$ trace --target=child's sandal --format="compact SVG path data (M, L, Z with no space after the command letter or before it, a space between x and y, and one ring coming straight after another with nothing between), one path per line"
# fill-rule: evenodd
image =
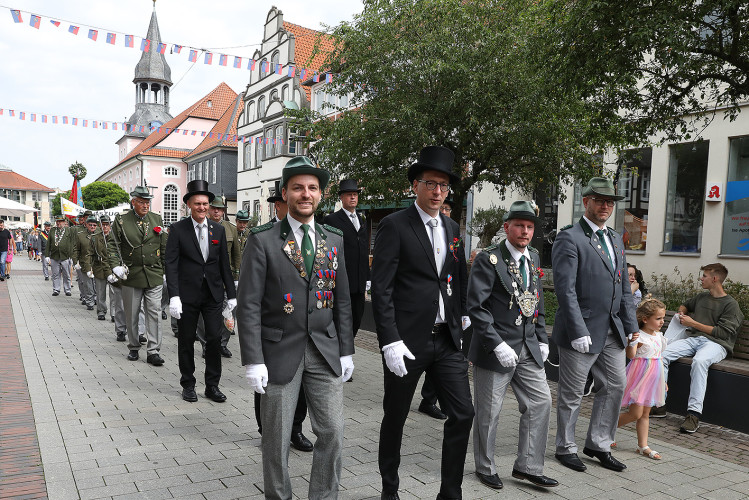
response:
M655 460L659 460L661 459L661 455L656 451L652 450L649 446L641 447L637 446L636 452L641 455L649 457L651 459Z

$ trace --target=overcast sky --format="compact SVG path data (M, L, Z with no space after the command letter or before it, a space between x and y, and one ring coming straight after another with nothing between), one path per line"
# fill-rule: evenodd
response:
M0 164L51 188L71 189L72 179L67 169L75 160L83 163L88 172L83 184L92 182L117 162L116 142L123 132L58 124L31 122L29 113L77 117L81 119L125 122L134 111L134 69L140 57L140 41L146 34L153 6L152 0L64 0L0 0L0 107L5 111L0 118ZM173 84L170 97L170 115L175 116L224 81L237 93L244 91L249 79L249 70L232 68L232 56L227 67L217 66L220 53L250 58L261 41L264 22L269 9L274 5L284 13L284 20L314 29L352 19L362 8L361 0L318 0L314 2L290 0L239 2L209 2L194 0L157 0L156 7L162 42L210 49L214 52L213 65L204 65L201 56L196 65L188 61L188 50L165 56L170 67ZM124 47L124 34L135 34L135 48ZM32 13L41 17L40 28L36 30L28 24ZM14 24L10 9L21 10L23 23ZM106 43L107 31L118 32L115 46ZM98 42L88 39L89 28L98 29ZM71 23L81 27L76 37L67 31ZM26 121L19 120L19 111L26 112ZM8 116L8 109L16 110L15 119ZM49 20L61 21L57 28Z

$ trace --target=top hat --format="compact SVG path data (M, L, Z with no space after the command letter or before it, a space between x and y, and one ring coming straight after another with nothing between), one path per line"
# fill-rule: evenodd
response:
M249 211L245 210L240 210L236 212L236 221L239 221L248 222L250 219Z
M589 181L586 187L582 191L582 197L588 197L594 195L608 198L616 201L624 199L625 196L615 194L617 193L613 183L610 179L602 177L592 177Z
M277 201L284 201L282 196L281 193L281 183L279 180L275 181L275 194L267 198L267 202L272 203L276 202Z
M131 198L140 198L148 200L152 199L153 197L148 188L144 186L136 186L130 194Z
M460 181L459 177L453 173L454 154L450 149L440 146L429 146L422 149L420 153L419 160L410 166L408 170L408 178L410 183L413 184L413 182L420 173L426 170L431 170L443 173L448 175L451 182L455 183Z
M449 196L443 201L443 204L445 204L449 205L451 209L454 209L455 207L455 203L453 199Z
M287 186L288 180L292 177L298 175L307 174L316 176L319 181L321 191L324 191L327 186L330 176L328 171L314 165L308 157L304 156L297 156L287 162L282 171L282 177L281 184L283 187Z
M522 219L531 221L535 223L539 223L540 219L537 215L535 210L529 201L516 201L511 204L509 211L504 216L502 220L506 222L512 219Z
M227 208L223 201L222 197L215 197L210 203L210 207L227 209L225 208Z
M208 182L205 180L196 179L188 182L187 187L187 193L183 197L183 202L187 203L187 201L191 196L200 194L208 196L209 202L213 202L215 195L208 190Z
M362 189L358 187L357 181L353 179L344 179L339 182L339 191L338 189L339 194L350 192L354 192L361 193Z

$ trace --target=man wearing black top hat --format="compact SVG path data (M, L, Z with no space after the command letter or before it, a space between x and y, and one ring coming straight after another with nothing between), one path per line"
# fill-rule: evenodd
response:
M288 207L286 203L281 194L280 181L275 181L275 194L267 198L267 203L274 203L274 208L275 216L269 221L274 223L279 222L285 218L288 211Z
M182 398L189 402L197 401L195 382L194 344L198 319L201 313L205 324L206 342L205 396L215 402L225 402L226 396L218 389L222 370L220 348L223 303L225 292L227 297L227 308L231 311L236 305L236 292L229 260L225 230L222 225L207 218L210 203L215 197L208 189L208 183L202 179L189 182L183 200L191 211L191 216L171 225L166 250L166 268L167 286L170 299L170 314L178 320L178 354L181 376Z
M446 415L442 452L441 483L438 499L461 498L464 463L474 413L468 379L468 363L461 350L461 317L465 302L457 276L466 269L460 258L462 250L454 244L460 240L458 223L438 213L450 189L450 182L460 181L453 171L454 153L445 147L430 146L421 151L419 160L408 169L408 178L416 195L416 203L407 209L388 216L381 221L376 235L372 273L373 309L379 343L383 352L384 378L384 416L381 424L378 461L383 484L382 499L398 499L399 481L398 472L403 429L421 373L426 372L430 377Z
M356 209L361 189L358 188L357 181L352 179L346 179L339 182L339 198L342 204L341 209L325 217L324 223L340 229L343 233L345 252L353 321L353 331L354 337L360 327L365 305L365 295L371 284L369 261L369 240L367 228L362 217L356 213Z

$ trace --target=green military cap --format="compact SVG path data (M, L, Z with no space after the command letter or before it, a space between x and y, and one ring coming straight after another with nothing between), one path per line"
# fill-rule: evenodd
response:
M239 221L249 221L250 219L249 211L245 210L238 210L236 214L236 220Z
M111 220L109 216L107 215L102 215L100 219L100 222L103 223L111 223Z
M43 225L46 226L50 226L52 225L51 222L47 221L45 221Z
M94 222L92 223L97 223L99 222L96 216L92 215L89 215L86 221L88 223Z
M529 201L514 201L512 204L508 212L504 215L503 220L506 222L512 219L519 219L528 220L537 223L541 222L535 210Z
M210 203L210 207L227 209L225 208L227 208L222 199L222 197L218 196L220 197L215 197Z
M58 215L55 217L55 221L65 221L66 219L67 218L63 215Z
M282 178L281 183L282 187L287 186L288 181L292 176L307 174L316 176L320 183L320 189L324 191L328 183L330 176L329 172L313 164L311 160L306 156L297 156L287 162L282 171Z
M614 200L621 200L625 197L617 194L613 183L610 179L602 177L592 177L589 181L586 187L582 191L582 197L599 196Z
M147 187L143 186L136 186L134 190L130 194L131 198L136 198L134 197L151 200L153 197Z

